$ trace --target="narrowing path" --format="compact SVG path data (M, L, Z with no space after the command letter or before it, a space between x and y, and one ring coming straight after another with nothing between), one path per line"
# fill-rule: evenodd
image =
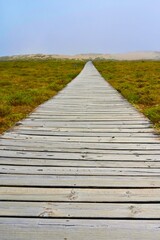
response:
M80 74L64 89L55 97L41 105L26 119L18 123L16 127L2 135L0 141L0 165L0 240L6 240L108 240L139 240L160 239L160 142L153 130L149 121L133 107L114 89L102 78L91 62L88 62Z

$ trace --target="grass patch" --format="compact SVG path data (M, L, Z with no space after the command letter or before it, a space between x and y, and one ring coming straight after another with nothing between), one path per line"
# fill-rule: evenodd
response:
M94 64L99 71L106 80L116 89L131 103L136 107L143 113L153 122L156 129L160 132L160 93L159 95L160 87L160 61L109 61L101 60L99 61L94 61Z
M14 125L18 121L22 119L36 107L40 104L49 99L68 84L73 78L77 76L82 69L85 63L84 61L70 60L63 60L54 59L50 60L31 60L1 61L0 64L0 133L1 133Z
M4 105L0 104L0 116L3 117L8 116L6 115L10 114L11 110L11 107L7 105Z

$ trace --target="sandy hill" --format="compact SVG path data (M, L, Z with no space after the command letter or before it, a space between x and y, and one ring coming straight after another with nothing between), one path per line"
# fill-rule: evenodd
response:
M51 59L55 58L62 59L92 59L90 60L99 59L118 60L160 60L160 52L156 51L152 51L148 52L133 52L121 54L93 54L95 53L87 54L68 55L49 54L51 55L43 54L36 54L20 55L8 56L0 57L1 62L2 61L9 60L23 59L21 60L28 59Z

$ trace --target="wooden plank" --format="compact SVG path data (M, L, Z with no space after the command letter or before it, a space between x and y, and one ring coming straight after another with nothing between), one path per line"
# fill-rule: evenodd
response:
M108 168L102 167L104 168L99 168L91 167L93 168L87 167L52 167L40 166L42 167L32 166L18 166L14 165L12 166L6 165L2 165L4 166L0 166L0 173L3 174L23 174L28 175L26 174L35 175L67 175L94 176L143 176L160 176L160 169L146 168Z
M33 128L29 126L19 125L21 126L13 128L16 130L16 131L26 129L32 130L49 131L53 133L54 132L59 131L59 132L63 131L70 132L74 131L78 132L82 132L87 133L85 132L94 133L129 133L145 133L149 134L151 133L153 134L154 132L152 128L140 129L127 129L127 127L122 129L120 127L114 128L104 129L106 128L92 128L91 126L87 128L82 128L84 127L79 128L77 127L73 127L73 126L69 128L64 127L64 126L59 128L57 127L46 127L42 126L38 127L39 126L34 126L34 128ZM9 136L13 134L9 132L6 132L4 136Z
M27 119L24 121L23 121L22 125L33 127L37 126L38 127L42 126L45 127L67 127L84 128L89 128L89 127L93 128L108 129L112 128L117 130L118 128L125 129L143 129L151 127L151 124L148 123L144 124L136 124L132 125L126 124L116 124L110 123L112 124L106 124L108 123L104 121L104 122L99 121L95 122L88 121L81 122L80 120L79 122L75 121L64 121L66 122L60 121L61 122L55 121L50 120L52 119L46 121L44 120L42 121L38 119L33 120Z
M29 187L0 187L0 200L21 201L33 201L31 202L39 201L62 202L91 202L96 204L98 202L104 203L111 202L143 202L148 203L155 202L159 203L160 195L160 188L138 188L140 189L134 188L130 189L126 188L121 189L121 188L102 189L96 188L97 189L81 188L45 188L39 187L41 188ZM106 205L103 203L103 207L105 210ZM159 204L156 205L160 206ZM14 206L14 201L13 204Z
M10 158L10 157L15 158L22 158L43 159L71 159L69 160L75 159L80 160L84 159L89 160L98 160L96 161L103 160L111 160L116 161L120 160L127 161L160 161L160 155L156 154L154 150L154 152L147 151L146 153L141 151L123 151L121 150L120 152L116 151L115 152L111 151L107 151L102 153L98 153L98 150L95 151L93 150L89 152L89 150L77 151L79 150L75 151L72 152L71 150L67 151L68 150L61 151L55 150L46 152L44 151L21 151L5 150L1 150L1 157L5 157Z
M107 161L95 160L86 160L84 157L84 160L80 160L76 159L72 160L65 158L67 159L37 159L31 158L33 159L25 158L0 158L0 164L3 165L7 165L14 166L12 165L26 166L24 165L31 166L46 166L51 167L55 166L76 167L100 167L100 168L104 167L121 168L119 167L128 168L160 168L160 161L139 161L130 161L116 160L112 161L106 160Z
M123 111L121 116L121 112L119 111L114 111L116 112L107 109L108 107L112 108L115 108L115 103L109 106L106 102L105 106L107 106L107 108L103 108L102 110L102 107L95 110L94 109L90 109L90 111L88 111L84 109L77 108L72 110L72 108L67 108L67 106L62 108L63 107L55 107L55 104L51 109L45 110L37 110L35 114L34 111L29 117L39 116L58 117L76 117L74 116L81 117L95 117L100 119L103 118L110 119L114 118L115 115L123 118L124 117L128 117L125 119L125 118L123 119L129 121L144 121L148 122L149 120L145 117L140 116L138 115L134 112L127 112ZM131 117L132 115L133 119L129 118L130 115ZM122 109L124 110L127 108L125 107ZM114 119L118 121L120 120L118 119ZM107 114L110 113L112 113L111 114ZM120 107L119 105L118 107ZM113 113L113 116L112 114Z
M124 219L128 218L133 219L145 218L150 219L159 218L160 214L160 204L119 204L107 203L109 204L101 203L62 203L54 202L56 203L48 202L0 202L0 216L6 216L4 217L11 216L18 217L16 216L25 217L42 217L55 218L59 217L68 218L95 218L119 218Z
M71 143L63 140L63 144L60 142L49 141L49 142L41 140L37 140L37 141L31 139L27 140L28 139L21 140L23 139L18 139L10 140L4 139L0 141L0 149L4 150L9 148L11 151L12 149L19 150L24 150L26 149L35 150L42 149L40 150L46 149L51 150L54 148L63 149L67 148L70 149L84 149L105 150L133 150L159 150L159 154L160 152L160 143L158 142L151 144L143 142L144 143L136 143L128 142L124 144L122 141L122 143L112 142L105 143L101 142L73 142Z
M94 122L99 122L103 123L104 122L109 125L113 124L122 125L126 124L131 125L140 125L140 124L144 125L148 125L149 121L143 120L142 119L134 120L129 119L129 116L127 120L125 115L124 118L124 119L120 117L121 116L123 115L119 114L120 116L118 117L121 119L117 119L117 114L114 116L112 112L111 113L112 117L106 117L105 114L103 118L101 115L100 117L98 113L97 116L88 116L88 114L87 114L83 116L82 115L76 116L77 115L71 116L59 116L51 115L50 116L43 114L45 115L32 115L30 116L30 120L39 121L40 119L44 120L57 122L57 120L60 120L62 122L74 121L74 120L78 122L85 122L89 121Z
M1 180L0 182L1 186L32 186L65 187L97 187L101 188L106 187L138 187L136 188L143 187L156 187L160 188L160 177L158 176L102 176L74 176L52 175L39 175L11 174L2 174L1 176Z
M108 239L121 240L140 240L138 239L152 240L159 239L160 231L160 221L150 220L101 220L69 219L47 219L39 218L41 219L23 218L0 218L0 229L2 240L15 240L15 235L17 240L27 240L34 239L45 240L43 239L52 240L59 240L63 239L64 240L82 240L98 240L96 239L104 240Z
M113 133L111 137L90 136L84 136L84 135L80 137L72 136L45 136L39 135L33 136L29 136L26 134L23 135L19 134L15 134L8 140L12 140L13 143L15 139L16 140L29 140L30 142L35 141L47 141L47 143L54 142L77 142L96 143L111 143L109 142L118 143L140 143L145 144L143 143L149 144L147 143L154 144L159 143L159 139L157 138L153 138L153 136L149 138L150 137L134 137L132 138L131 136L127 137L121 137L113 136ZM3 141L4 141L5 144L5 141L9 139L4 138L2 139L5 139L0 141L3 145Z
M125 155L129 156L130 154L130 159L135 156L137 160L141 158L141 154L144 159L152 159L157 162L160 157L160 151L158 150L133 150L128 150L116 149L112 150L90 149L82 148L76 149L67 148L59 149L51 148L53 149L42 148L37 150L35 149L25 149L23 146L21 151L21 146L19 149L11 148L10 149L6 147L6 150L0 150L1 152L1 157L12 157L10 156L17 157L29 157L29 158L33 156L33 158L43 158L47 157L48 158L52 158L52 159L59 154L65 159L65 155L72 153L76 156L77 154L81 155L81 159L84 159L83 155L84 156L89 156L95 154L95 156L100 156L100 157L96 159L105 159L111 157L114 161L114 156L116 160L116 155L121 159L125 159ZM90 159L93 161L94 157Z
M68 153L77 153L82 154L82 156L86 154L90 154L105 155L131 155L130 160L134 154L135 155L139 156L140 155L145 155L149 156L150 154L150 158L154 158L154 157L158 156L159 159L160 154L160 150L158 149L147 149L147 146L142 149L136 149L136 147L131 149L116 148L114 149L108 148L110 149L97 149L93 147L91 148L83 147L73 148L70 146L62 147L62 145L59 145L59 147L51 146L47 147L39 147L35 148L31 146L0 146L1 156L4 157L10 157L13 152L13 157L18 157L23 155L25 157L33 153L33 159L35 155L37 159L41 156L45 157L50 156L54 157L56 153L63 153L61 154Z
M24 128L18 129L14 128L14 132L13 130L12 133L13 134L7 133L0 138L4 139L8 139L6 138L13 139L17 137L19 137L20 138L26 136L26 138L34 137L38 136L45 137L58 137L62 136L67 137L84 137L82 138L89 137L101 137L108 138L112 137L121 138L125 138L130 137L132 141L133 138L140 138L159 139L159 137L155 134L147 132L146 133L140 132L135 133L121 132L102 132L82 131L75 131L72 129L71 131L67 130L59 129L50 129L43 130L43 128L41 129L22 129Z

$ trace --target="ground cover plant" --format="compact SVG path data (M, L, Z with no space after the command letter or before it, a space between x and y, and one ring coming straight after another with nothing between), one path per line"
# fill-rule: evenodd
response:
M0 133L6 130L12 126L18 121L22 119L36 107L56 94L60 90L66 86L82 69L85 63L84 61L70 60L59 60L54 59L50 60L24 60L4 61L0 61Z
M115 88L131 103L150 119L154 123L154 127L160 132L160 61L112 61L98 60L93 62L94 64L105 79Z

